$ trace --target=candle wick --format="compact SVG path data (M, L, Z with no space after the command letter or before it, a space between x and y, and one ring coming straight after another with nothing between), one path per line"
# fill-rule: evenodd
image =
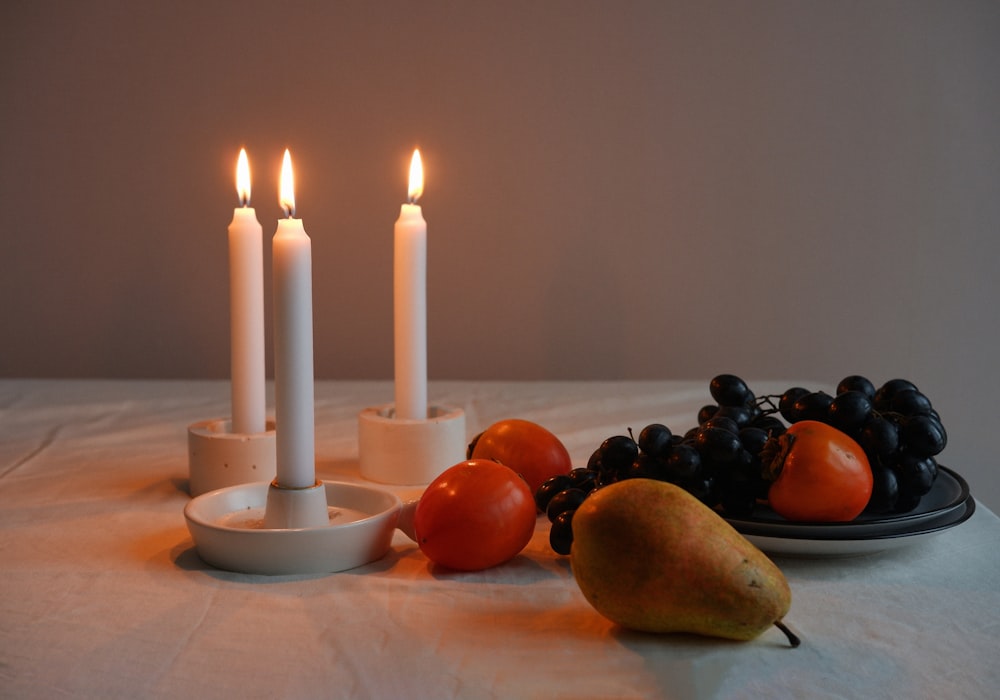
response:
M249 203L249 198L248 196L244 194L240 194L240 206L246 208L244 207L248 207Z
M295 214L295 210L294 206L283 205L284 212L285 214L285 218L293 218Z

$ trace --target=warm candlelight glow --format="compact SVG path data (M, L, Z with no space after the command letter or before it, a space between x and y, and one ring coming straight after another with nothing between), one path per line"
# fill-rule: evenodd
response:
M279 200L287 218L293 218L295 213L294 180L289 150L287 148L284 153L280 181Z
M422 164L419 150L415 149L411 162L409 176L409 184L408 199L409 203L415 203L423 193L424 179Z
M236 174L236 184L240 205L245 207L249 205L251 192L251 184L248 160L245 148L241 148L238 159Z

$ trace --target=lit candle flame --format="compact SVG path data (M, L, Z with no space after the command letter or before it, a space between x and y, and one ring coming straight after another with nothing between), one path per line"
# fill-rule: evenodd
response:
M293 218L295 214L294 181L290 154L287 148L284 153L281 172L279 198L280 204L284 211L286 218Z
M424 181L423 168L419 150L415 148L411 161L409 176L408 202L412 204L416 203L423 191Z
M251 192L251 184L248 160L245 148L241 148L238 159L236 174L236 186L239 199L241 206L245 207L249 205Z

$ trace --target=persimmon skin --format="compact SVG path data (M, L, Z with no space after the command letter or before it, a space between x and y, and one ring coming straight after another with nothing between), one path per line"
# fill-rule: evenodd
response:
M803 522L849 522L858 516L867 506L872 493L873 477L869 462L862 448L846 434L831 426L817 421L805 420L794 423L782 436L772 439L762 455L765 478L772 481L768 491L768 501L772 510L790 521Z
M489 460L468 460L450 467L429 484L418 502L414 515L414 528L419 548L433 562L455 570L476 571L502 564L520 553L532 538L536 523L536 511L533 495L525 481L510 468Z
M572 467L572 461L568 451L558 437L539 424L524 419L505 419L491 425L477 437L469 453L469 458L494 460L509 467L525 478L533 494L549 478L562 474L568 474Z

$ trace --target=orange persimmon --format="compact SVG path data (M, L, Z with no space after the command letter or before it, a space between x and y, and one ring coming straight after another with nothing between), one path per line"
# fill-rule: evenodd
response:
M414 527L419 548L433 562L452 569L468 571L480 570L504 563L519 553L531 539L536 525L536 510L533 495L524 479L508 467L493 461L475 459L462 462L447 469L430 484L420 498L414 513Z
M494 423L476 437L470 446L467 456L471 459L482 459L493 460L509 467L525 478L533 494L546 479L560 474L567 474L572 468L571 458L566 448L556 435L537 423L521 419L506 419Z
M804 420L795 423L782 435L769 441L762 453L764 477L771 482L768 491L768 504L777 513L791 521L832 522L848 522L858 516L867 505L872 492L873 476L867 457L860 445L840 430L818 421Z

